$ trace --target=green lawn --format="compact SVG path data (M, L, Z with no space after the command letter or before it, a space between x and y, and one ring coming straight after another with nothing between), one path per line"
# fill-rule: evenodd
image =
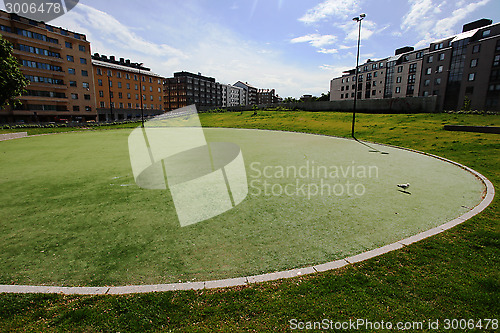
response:
M147 331L289 331L289 320L296 318L303 321L329 319L336 321L363 318L373 321L418 321L450 318L479 320L498 316L500 298L498 293L500 289L498 224L499 220L498 198L480 215L458 227L398 251L335 271L288 280L225 290L212 290L141 295L88 297L83 296L33 295L2 295L0 299L0 331L79 331L83 332L106 331L136 332ZM497 186L499 182L499 137L491 134L448 132L442 130L443 124L500 125L499 116L435 115L358 115L358 137L367 140L404 146L443 156L472 167L486 176ZM201 114L203 126L261 128L345 136L350 133L350 115L333 113L279 112L259 112L258 116L252 116L252 112L224 114ZM66 206L60 211L52 211L46 217L49 222L56 216L64 218ZM91 197L93 192L83 178L78 187ZM117 237L129 237L131 229L121 228L116 231ZM91 198L72 198L76 201L90 202ZM30 211L18 211L20 215L30 216Z

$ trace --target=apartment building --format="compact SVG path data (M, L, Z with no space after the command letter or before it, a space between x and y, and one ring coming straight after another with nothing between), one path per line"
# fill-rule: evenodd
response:
M174 77L165 79L164 90L164 100L165 110L168 111L194 104L198 107L218 107L222 106L222 87L214 78L202 76L201 73L195 74L183 71L181 72L174 73Z
M276 94L275 89L259 89L257 93L257 104L274 104L279 102L279 98Z
M247 82L243 83L242 81L237 81L233 86L239 87L245 90L245 94L246 96L245 101L245 105L253 105L257 104L257 99L258 89L254 87Z
M222 107L230 107L244 105L245 98L244 89L230 85L231 84L220 84L220 85L222 89Z
M138 63L133 63L128 59L121 58L117 60L115 56L109 57L95 53L92 57L93 74L95 84L94 86L98 116L100 121L110 121L140 118L144 113L144 117L151 117L164 113L164 99L163 89L164 77L154 73L148 68Z
M3 38L12 43L14 56L18 58L21 65L21 70L30 83L25 94L19 98L21 105L14 108L7 108L0 111L0 122L40 122L81 121L96 120L97 113L94 95L90 44L85 35L36 21L0 10L0 32Z
M467 108L482 110L500 111L500 24L492 24L492 21L483 19L463 26L463 33L430 44L430 51L424 60L423 78L420 83L421 96L427 96L434 95L438 96L438 109L453 110ZM441 72L440 66L444 66L444 72Z
M353 99L356 81L358 85L358 99L379 98L391 98L421 96L437 96L438 103L437 110L455 110L465 108L500 111L500 24L492 24L491 20L483 19L463 25L463 32L431 43L429 47L417 50L407 47L396 50L395 56L377 61L369 61L358 68L359 74L357 79L355 75L355 69L346 72L341 76L330 81L330 101Z

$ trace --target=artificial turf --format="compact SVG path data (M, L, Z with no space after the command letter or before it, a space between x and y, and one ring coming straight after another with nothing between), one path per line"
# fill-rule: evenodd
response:
M306 321L327 318L338 321L360 318L376 321L434 321L439 319L441 324L448 318L483 320L497 317L499 312L499 215L498 198L480 215L453 229L398 251L335 271L287 280L224 290L208 290L192 292L172 292L144 295L114 296L4 295L0 297L0 331L36 331L115 332L174 331L185 332L290 331L289 319L296 318ZM360 115L358 125L358 137L366 139L409 147L443 156L470 166L486 176L497 186L500 180L498 151L500 140L495 135L442 131L443 124L499 125L499 116L439 115ZM295 130L343 136L349 133L349 115L329 113L280 113L261 112L255 117L251 113L202 115L202 123L206 126L244 127ZM440 330L423 330L428 331L450 331L441 326ZM486 331L496 331L491 327Z

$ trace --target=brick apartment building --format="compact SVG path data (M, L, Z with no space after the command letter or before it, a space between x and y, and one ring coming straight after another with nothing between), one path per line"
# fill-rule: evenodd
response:
M164 78L138 63L134 63L121 57L118 61L115 56L108 57L97 53L92 56L92 62L95 87L94 85L98 115L100 121L109 121L131 119L136 119L140 117L143 112L146 118L164 113L163 88Z
M257 104L274 104L279 102L279 98L276 94L275 89L259 89L257 93Z
M165 111L170 111L179 108L194 104L198 107L218 107L222 106L222 88L220 84L216 82L215 78L203 76L200 74L195 74L187 72L179 72L174 73L174 77L165 79L164 90L164 99Z
M93 90L93 80L90 44L84 34L70 31L3 11L0 11L0 32L3 38L13 44L13 55L19 59L22 72L31 83L26 89L26 93L19 99L22 104L14 109L9 107L0 111L0 123L25 121L25 122L80 121L96 120L97 114L95 98Z
M468 100L472 109L500 111L500 24L492 24L491 20L483 19L464 25L462 33L431 43L429 47L417 50L407 47L396 50L395 56L375 61L370 60L358 67L358 78L355 77L355 69L345 72L342 77L334 78L330 84L330 101L353 100L356 81L358 85L358 99L396 98L400 97L427 96L437 96L438 100L437 110L451 110L462 109Z

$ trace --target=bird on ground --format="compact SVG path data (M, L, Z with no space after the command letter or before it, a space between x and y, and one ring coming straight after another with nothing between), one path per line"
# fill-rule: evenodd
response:
M410 187L410 183L405 183L407 184L397 184L397 188L398 187L404 190L408 189Z

